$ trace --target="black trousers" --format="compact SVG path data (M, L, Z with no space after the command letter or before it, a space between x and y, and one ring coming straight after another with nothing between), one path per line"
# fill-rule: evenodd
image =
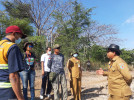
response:
M42 77L42 83L41 88L40 95L44 95L45 94L45 90L47 95L48 94L50 94L52 89L52 85L50 81L49 80L49 73L51 72L45 72L45 73ZM47 88L47 92L46 90L46 86Z

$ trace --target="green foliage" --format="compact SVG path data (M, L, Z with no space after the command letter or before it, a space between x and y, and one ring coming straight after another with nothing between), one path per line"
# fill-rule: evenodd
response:
M20 27L23 32L24 33L28 35L29 36L33 35L33 28L34 27L30 26L30 21L27 19L26 18L24 19L15 18L3 15L0 19L0 23L1 23L6 27L13 25L16 25Z
M128 64L131 64L131 62L134 62L134 51L133 50L129 50L121 49L122 55L121 53L120 57L125 60Z
M73 28L77 28L75 27L79 28L79 31L77 32L81 32L80 33L90 25L91 21L90 20L90 16L91 14L90 13L92 12L92 8L88 9L83 8L81 4L78 4L77 0L72 3L73 7L72 15L71 16L71 20L70 18L69 22L72 26Z
M55 43L57 43L61 45L62 45L62 46L61 50L63 54L67 57L69 57L72 51L73 52L75 50L77 50L77 46L79 41L79 38L77 38L77 39L72 37L71 34L66 34L68 35L61 35L57 38L56 39Z
M0 40L5 36L4 31L6 29L2 29L4 28L2 24L0 24L0 29L1 27L0 32Z
M108 67L108 62L104 63L106 62L94 61L91 60L91 64L90 68L88 68L86 69L93 70L97 70L101 68L103 69L107 69Z
M87 9L83 8L81 4L78 4L77 0L73 2L72 3L72 8L69 9L69 11L61 12L59 10L54 12L53 15L53 16L55 23L54 23L56 27L55 29L56 29L55 33L57 33L56 36L58 33L58 36L55 40L54 44L58 43L58 44L62 45L61 50L65 57L65 61L67 61L68 58L71 57L71 52L77 51L79 54L79 59L81 60L82 66L86 68L86 61L90 60L91 64L91 65L90 69L94 69L95 70L101 67L105 69L106 67L107 69L107 62L109 61L107 57L106 56L106 50L104 47L96 45L90 44L93 43L93 37L83 35L86 29L91 25L92 21L90 18L93 8ZM29 14L30 9L30 5L28 4L22 3L18 1L20 0L15 0L18 2L10 2L7 0L3 2L3 4L6 9L6 11L9 13L2 12L4 13L0 13L0 26L2 26L0 37L0 39L4 37L5 35L5 28L11 25L16 25L20 27L24 33L28 35L30 37L28 37L19 44L19 46L22 52L23 52L24 43L28 41L28 42L32 42L34 44L34 48L32 49L35 54L37 58L37 61L41 61L40 60L41 55L45 52L46 45L46 37L44 36L33 36L33 27L29 24L31 23L30 16L30 12ZM131 62L134 62L134 50L127 50L123 49L121 50L122 52L121 57L129 64L131 64Z
M82 66L86 69L93 69L91 70L95 69L93 70L98 69L101 67L101 68L105 68L107 66L107 62L109 61L106 55L106 53L107 53L105 48L101 46L95 45L94 45L90 47L85 47L82 49L81 49L80 53L79 53L81 57L80 56L81 63L82 61ZM88 60L92 63L91 64L90 68L87 68L86 64L86 60L87 62Z
M0 40L5 36L2 32L2 34L0 34Z
M71 52L75 51L79 52L80 48L81 48L79 44L80 44L80 35L83 31L84 30L90 25L90 14L92 10L93 9L86 9L82 8L82 6L75 1L75 2L72 3L73 8L71 13L69 12L65 12L70 14L66 15L68 16L66 20L65 16L67 16L62 12L58 12L58 11L53 14L53 16L55 19L55 23L57 26L57 33L59 33L59 37L56 38L55 43L58 43L62 45L62 49L61 47L62 52L65 56L66 58L70 57Z
M89 54L91 55L91 59L94 61L97 61L104 62L108 61L106 54L107 54L106 49L104 47L96 45L93 45L91 49Z
M23 3L19 1L16 1L12 2L7 0L2 2L3 6L7 9L6 10L9 14L9 16L13 16L12 17L21 19L25 18L29 18L30 17L28 11L29 13L30 7L30 5L28 4Z

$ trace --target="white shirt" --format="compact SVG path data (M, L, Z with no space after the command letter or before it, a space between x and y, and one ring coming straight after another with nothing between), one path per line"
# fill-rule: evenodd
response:
M45 54L42 54L41 59L41 63L43 60L44 64L44 71L49 72L50 72L50 68L47 66L48 60L48 59L50 55L49 56L46 52Z

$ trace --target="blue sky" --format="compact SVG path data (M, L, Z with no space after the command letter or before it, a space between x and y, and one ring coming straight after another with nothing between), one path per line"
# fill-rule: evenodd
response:
M134 49L134 0L78 0L83 6L87 8L96 7L93 11L92 19L93 19L100 23L101 24L110 24L114 25L116 29L117 29L119 34L118 33L118 38L122 39L122 40L119 44L121 48L132 49Z
M118 30L119 34L118 33L118 38L122 39L122 40L119 44L121 48L132 49L134 49L134 38L133 40L134 36L134 0L78 0L81 4L82 2L83 7L87 8L96 7L93 11L92 19L95 20L101 24L108 24L106 25L110 24L114 25L117 30ZM4 9L3 8L0 4L0 10Z

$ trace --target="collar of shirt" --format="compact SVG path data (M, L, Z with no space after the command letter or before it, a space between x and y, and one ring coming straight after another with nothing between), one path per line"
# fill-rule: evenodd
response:
M110 65L114 62L119 58L119 56L115 56L112 60L110 60L108 64Z
M72 60L76 60L77 62L77 59L73 57L72 56Z
M50 54L44 53L48 56L52 55Z
M120 57L118 56L116 56L110 61L114 62Z
M1 40L7 40L11 42L13 42L11 40L5 37Z
M79 62L79 60L73 57L72 56L72 60L77 61L75 62Z

